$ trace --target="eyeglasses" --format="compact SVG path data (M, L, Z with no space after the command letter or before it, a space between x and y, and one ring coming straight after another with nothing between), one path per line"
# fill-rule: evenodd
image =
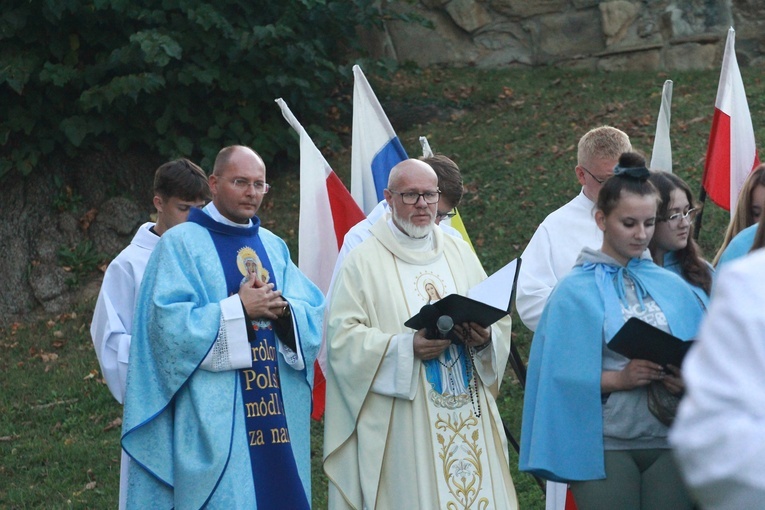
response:
M387 190L391 193L400 195L404 204L407 205L414 205L418 202L420 197L422 197L426 204L434 204L439 202L441 191L428 191L423 193L411 192L399 192L391 190Z
M597 177L588 170L588 169L581 165L579 165L582 169L594 179L598 184L602 184L608 178L602 179Z
M260 181L251 182L244 179L237 178L230 181L236 189L243 191L247 190L251 186L253 187L256 193L265 194L269 191L271 187L268 183Z
M455 211L447 212L443 212L437 211L436 215L436 219L441 220L449 218L453 218L458 213Z
M674 225L679 225L682 219L686 219L690 223L694 222L695 217L700 210L697 208L692 208L684 213L675 213L666 218L660 219L660 221L665 221Z

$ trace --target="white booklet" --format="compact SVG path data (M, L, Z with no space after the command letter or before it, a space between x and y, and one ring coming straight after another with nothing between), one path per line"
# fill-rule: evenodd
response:
M521 264L521 258L518 257L507 264L480 283L468 290L467 297L501 310L505 310L510 313L516 290L518 276Z

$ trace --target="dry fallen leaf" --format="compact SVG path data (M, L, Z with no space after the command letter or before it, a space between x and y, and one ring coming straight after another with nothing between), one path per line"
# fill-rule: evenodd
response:
M55 353L48 353L41 351L39 355L42 361L46 363L48 363L54 361L58 359L59 355Z
M118 417L115 419L106 426L103 430L104 432L117 428L121 427L122 423L122 421L121 417Z
M89 227L97 215L98 213L97 209L92 208L83 215L79 220L80 225L83 231L87 231Z

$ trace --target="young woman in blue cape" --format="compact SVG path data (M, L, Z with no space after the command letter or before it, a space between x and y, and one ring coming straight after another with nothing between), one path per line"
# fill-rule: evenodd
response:
M712 285L714 271L711 265L701 257L700 248L693 238L693 221L700 208L694 205L691 189L684 181L672 173L661 171L652 171L648 179L656 188L660 198L654 235L649 244L651 255L656 264L677 274L689 283L705 305L707 305Z
M685 280L653 263L646 250L654 231L659 198L655 188L647 180L649 173L641 156L626 152L600 191L596 206L595 219L605 236L600 250L584 249L572 271L556 286L544 310L531 347L522 426L520 468L552 481L570 482L579 509L690 509L692 504L672 458L667 439L668 427L649 410L648 387L655 383L674 393L683 392L682 379L652 361L625 358L608 348L608 343L629 317L636 317L685 340L694 338L705 307Z

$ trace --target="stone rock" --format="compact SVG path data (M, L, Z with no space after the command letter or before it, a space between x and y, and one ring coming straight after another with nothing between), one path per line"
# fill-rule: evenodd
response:
M596 53L604 49L604 37L600 28L600 18L598 10L590 9L574 13L546 15L539 17L539 48L542 54L557 57L566 57Z
M737 28L737 49L741 65L762 61L759 49L765 46L764 26L765 4L748 0L607 0L419 0L390 0L388 7L399 12L410 12L434 22L435 30L430 31L418 24L391 19L383 32L367 31L363 34L366 46L372 55L390 57L402 62L411 61L419 65L468 65L481 67L554 65L568 68L631 67L625 62L634 56L636 69L654 65L655 50L660 50L659 69L672 71L671 65L679 65L683 68L707 68L706 50L681 50L671 47L694 43L700 48L720 40L716 34L723 33L734 21ZM674 58L683 51L701 51L699 64ZM608 59L600 65L597 61L598 57Z
M519 22L507 22L491 26L491 30L482 31L474 36L473 41L491 52L483 56L478 63L478 67L485 68L498 67L518 64L527 66L534 64L533 44L530 33Z
M109 256L114 256L127 246L135 232L141 224L149 220L149 216L133 201L124 197L115 197L104 202L90 228L90 236L93 241L98 252Z
M397 12L413 13L421 16L431 21L435 28L429 29L420 25L397 20L386 23L391 38L394 43L394 50L399 62L413 62L421 66L427 66L436 64L451 63L459 65L474 65L479 59L481 51L473 42L469 35L454 23L448 13L442 10L428 11L415 6L396 4Z
M600 2L600 0L573 0L572 4L576 9L580 9L592 7L596 7Z
M59 253L62 248L73 248L87 241L93 232L84 230L79 220L91 209L97 209L102 214L94 222L104 231L94 236L103 242L99 251L117 253L129 243L136 228L150 217L153 175L160 162L158 156L140 151L124 151L105 144L102 152L94 152L75 160L41 159L35 171L25 177L10 175L3 181L4 197L0 204L0 213L5 220L0 225L0 237L3 241L4 272L0 282L0 324L23 319L24 315L41 311L47 314L71 311L86 296L91 296L98 291L86 283L99 276L98 271L80 276L77 286L67 284L75 275L63 269ZM118 193L126 198L107 199Z
M598 70L607 71L653 71L661 68L661 52L657 49L650 50L622 53L610 56L605 56L600 58L597 66Z
M496 0L491 2L492 8L501 13L512 18L528 18L544 14L559 13L567 9L569 5L568 0L536 0L532 1L524 0Z
M67 233L56 227L55 223L51 221L42 226L40 233L31 240L32 250L31 256L32 268L29 274L29 284L37 302L43 305L45 310L58 313L71 302L72 296L68 294L71 289L68 282L73 282L74 274L65 270L62 266L59 252L63 249L72 249L86 239L77 230Z
M599 4L599 9L601 13L602 30L606 37L606 45L610 46L623 40L628 29L637 17L640 10L640 5L624 0L613 0L615 1L606 2Z
M25 229L21 227L21 222L5 214L6 221L0 224L0 237L3 241L3 276L0 280L0 323L4 317L21 313L34 307L36 303L34 295L28 284L28 276L31 259L28 248L29 244ZM16 191L15 187L4 186L8 199Z
M679 37L691 34L694 32L690 24L684 17L684 12L677 7L669 7L663 16L663 20L668 29L670 38Z
M474 0L453 0L446 4L446 9L454 22L465 31L471 33L485 26L491 22L491 17L484 7Z
M676 70L709 69L713 69L720 66L721 53L718 57L718 44L685 43L671 46L666 50L665 57L665 67Z
M449 0L421 0L421 3L426 7L430 9L434 9L443 7L445 4L449 2Z

